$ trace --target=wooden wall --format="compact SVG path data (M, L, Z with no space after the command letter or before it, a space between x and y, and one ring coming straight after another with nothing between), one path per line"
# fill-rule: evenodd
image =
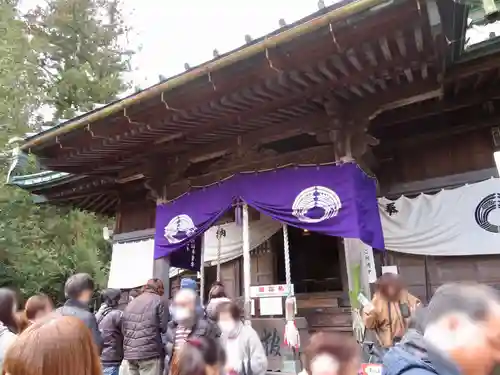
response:
M413 255L393 252L388 252L387 263L398 265L399 271L408 287L410 291L424 301L428 301L438 287L444 283L464 281L471 281L488 284L500 289L500 256L496 255L486 255L446 257L437 257Z
M155 203L144 198L143 200L128 200L120 203L116 221L115 234L124 233L154 228L155 222L156 207Z
M376 174L383 189L389 190L388 187L398 183L404 183L440 177L494 167L492 139L490 129L480 129L475 131L427 141L413 144L398 143L391 149L376 149L381 165ZM384 147L382 139L380 148Z
M425 180L485 169L494 167L492 135L489 127L441 138L413 144L398 144L391 150L385 150L381 166L377 174L383 191L389 191L389 187L398 184ZM496 287L500 287L500 255L480 256L435 257L411 255L392 252L388 252L383 263L390 265L394 264L399 266L399 272L409 287L410 291L425 301L429 299L437 288L444 283L459 281L473 281L489 284Z

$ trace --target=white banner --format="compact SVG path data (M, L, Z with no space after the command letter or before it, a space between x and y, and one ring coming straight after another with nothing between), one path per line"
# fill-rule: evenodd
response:
M483 254L500 254L500 179L491 179L478 183L464 186L456 189L444 190L434 195L422 194L414 198L410 198L403 196L394 201L383 198L379 198L379 206L386 249L398 252L423 255L442 256L476 255Z
M113 244L113 249L108 282L108 288L128 289L139 287L145 285L149 279L153 278L154 260L154 239L124 243L119 243Z

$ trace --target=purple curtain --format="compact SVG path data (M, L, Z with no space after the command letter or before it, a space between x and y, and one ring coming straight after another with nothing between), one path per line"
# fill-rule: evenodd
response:
M357 170L353 175L354 184L356 191L356 203L358 215L358 234L357 238L375 249L384 250L385 248L383 233L380 217L377 198L377 189L376 180L365 173L356 165Z
M198 236L182 248L176 251L173 251L170 255L170 264L174 267L185 269L193 271L199 271L201 264L202 237L203 236Z
M221 183L205 188L188 192L179 198L166 204L157 205L156 212L155 249L154 253L155 259L167 256L174 252L185 248L188 243L203 233L213 225L232 205L234 193L234 179L230 179Z
M358 238L375 249L384 249L384 243L376 196L376 181L369 177L354 163L339 165L283 168L265 172L241 173L228 180L203 189L192 191L171 202L157 206L155 242L155 258L172 255L172 265L183 268L199 269L201 248L200 241L196 239L215 223L232 204L236 198L240 198L264 214L289 225L331 236L338 236L348 238Z
M240 193L244 201L264 214L270 216L274 219L292 226L331 236L339 236L349 238L358 238L375 248L383 249L383 239L376 197L375 181L368 177L356 164L349 163L338 166L334 165L311 167L284 168L271 171L241 175L240 186Z

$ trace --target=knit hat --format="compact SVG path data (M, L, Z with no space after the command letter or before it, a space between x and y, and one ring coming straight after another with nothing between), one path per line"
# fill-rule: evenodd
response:
M197 290L197 285L196 281L189 278L182 278L180 284L180 288L183 289L191 289L195 291Z

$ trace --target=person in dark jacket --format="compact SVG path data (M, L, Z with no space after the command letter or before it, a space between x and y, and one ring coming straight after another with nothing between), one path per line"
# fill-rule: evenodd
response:
M426 309L423 327L423 341L419 336L416 328L414 337L406 336L401 344L389 350L384 358L383 369L384 375L489 375L496 369L496 365L500 359L500 299L497 291L488 286L476 284L447 284L439 287Z
M193 290L184 288L179 290L174 299L174 313L172 321L169 322L167 332L165 336L166 353L165 364L165 370L164 374L168 374L170 366L176 355L188 339L194 339L204 337L208 337L216 340L219 345L220 331L214 324L197 313L198 300L197 295Z
M163 368L165 351L162 341L162 336L166 331L168 320L168 308L167 303L164 297L164 289L163 282L158 279L151 279L145 286L142 293L136 298L129 302L123 313L122 324L122 330L124 337L124 354L125 364L130 375L157 375L161 374Z
M79 273L70 277L65 284L65 296L67 300L65 304L56 311L63 316L73 316L81 320L91 331L95 343L98 349L99 353L102 349L102 338L94 314L90 311L89 306L94 290L94 282L91 276L85 273Z
M101 355L101 361L103 369L103 375L118 375L120 366L123 359L123 335L121 329L122 312L118 309L121 293L120 289L107 289L102 293L103 303L96 315L96 319L103 339L103 349Z

